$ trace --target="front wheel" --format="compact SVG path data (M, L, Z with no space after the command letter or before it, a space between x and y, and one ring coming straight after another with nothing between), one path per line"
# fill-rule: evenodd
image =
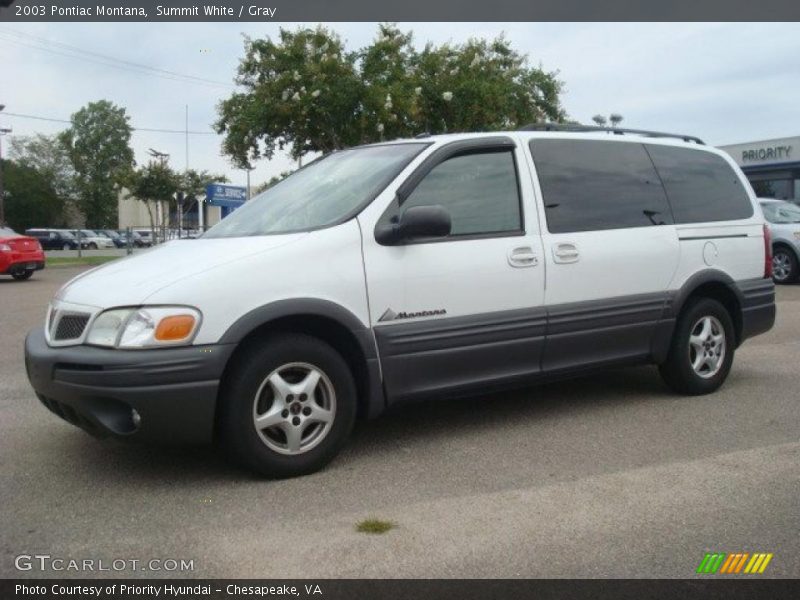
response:
M296 334L275 335L259 346L249 348L242 361L226 378L221 395L219 433L224 446L237 461L263 475L280 478L306 474L319 470L332 460L343 446L353 427L356 414L356 386L348 365L338 352L324 342L311 336Z
M72 248L70 244L65 243L62 247L62 250L71 250Z
M664 381L676 392L689 395L699 395L711 393L720 387L727 377L731 368L735 349L735 334L731 317L725 307L718 301L708 298L700 298L689 301L677 322L667 360L659 368Z
M29 279L33 275L34 271L30 270L24 271L18 271L13 273L12 276L15 280L19 280L20 281Z
M773 279L775 283L782 284L794 282L798 277L798 262L797 258L793 252L787 248L779 247L773 251Z
M98 249L98 247L96 243L93 242L88 244L88 248L94 250Z

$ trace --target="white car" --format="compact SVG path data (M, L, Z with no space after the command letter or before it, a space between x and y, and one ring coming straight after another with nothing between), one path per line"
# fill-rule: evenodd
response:
M80 236L83 245L90 249L109 248L115 248L114 242L109 237L99 234L93 230L83 229L81 230L73 230L72 232L76 237Z
M210 441L215 434L245 464L266 476L290 476L319 470L342 449L357 416L375 417L391 405L430 398L485 394L605 367L652 363L675 392L692 395L714 392L728 377L736 348L746 339L772 328L775 312L769 241L760 209L744 176L729 156L691 137L617 130L612 133L573 126L562 132L549 127L502 133L445 135L382 143L338 151L312 163L256 197L195 240L171 242L78 276L56 293L43 326L31 331L26 340L27 373L41 401L57 415L98 435L177 441Z
M773 278L776 283L785 284L796 282L800 274L800 207L796 204L790 202L768 198L758 198L771 233L773 261Z

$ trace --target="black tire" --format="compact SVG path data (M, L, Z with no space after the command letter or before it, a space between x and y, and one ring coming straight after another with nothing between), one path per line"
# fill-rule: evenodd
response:
M283 478L309 474L322 468L337 455L350 435L355 421L357 405L357 388L352 374L346 362L338 352L321 340L304 334L277 334L258 344L252 344L239 353L242 361L226 376L220 395L218 432L221 442L231 457L244 466L262 475L273 478ZM316 445L301 453L292 455L282 454L267 445L255 426L253 413L257 394L269 375L281 367L294 363L304 363L312 365L324 373L335 394L335 412L326 434ZM281 435L274 429L265 431Z
M731 369L735 351L735 332L732 319L726 308L718 301L708 298L697 298L688 301L681 314L676 325L667 359L659 368L661 375L670 388L679 393L687 395L701 395L713 392L723 384ZM692 359L698 355L691 347L690 337L706 316L716 320L724 334L724 354L721 358L718 370L712 376L711 369L706 369L706 377L696 372L692 365ZM715 348L706 349L713 352Z
M799 266L797 257L791 249L783 246L774 247L773 254L773 279L776 284L786 284L794 282L798 279Z
M88 244L88 248L94 250L98 249L98 247L96 243L93 242Z
M15 280L21 281L25 280L30 279L34 272L34 271L30 270L25 271L18 271L13 273L12 276Z

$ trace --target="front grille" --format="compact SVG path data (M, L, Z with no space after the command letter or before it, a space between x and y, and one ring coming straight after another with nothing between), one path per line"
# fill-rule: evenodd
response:
M81 337L89 320L89 315L81 313L62 313L55 317L55 334L52 338L56 341L76 339Z

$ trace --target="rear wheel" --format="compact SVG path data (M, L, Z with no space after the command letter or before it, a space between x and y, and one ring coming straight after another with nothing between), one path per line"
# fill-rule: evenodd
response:
M229 453L240 463L266 476L280 478L306 474L318 470L330 462L343 446L353 427L356 413L356 386L348 366L344 359L326 343L310 336L297 334L283 334L272 337L263 345L249 349L240 365L228 375L221 395L220 420L220 436Z
M773 250L773 280L777 283L782 284L794 282L798 277L798 259L790 249L780 246Z
M731 317L724 306L718 301L708 298L698 298L689 301L677 322L667 360L660 368L660 373L668 385L677 392L689 395L700 395L710 393L719 388L728 376L733 360L735 348L735 334Z
M15 280L25 280L29 279L33 275L34 271L30 270L24 271L18 271L13 273L12 276Z
M71 249L71 245L67 243L66 243L62 245L62 250L69 250Z

